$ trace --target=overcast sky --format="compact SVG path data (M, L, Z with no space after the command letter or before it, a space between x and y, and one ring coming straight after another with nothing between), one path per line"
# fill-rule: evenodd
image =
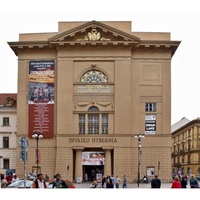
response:
M40 0L30 1L21 0L12 2L8 1L0 6L0 84L0 93L17 93L17 58L7 43L11 41L18 41L18 37L20 33L51 32L56 32L58 29L58 21L90 21L94 20L99 21L132 21L132 31L145 32L171 32L171 40L182 41L172 59L171 73L172 77L172 124L178 121L183 117L193 120L200 116L200 94L199 90L200 76L200 64L199 60L200 56L200 9L198 5L198 1L177 1L175 4L173 0L164 1L158 0L147 1L141 0L138 2L133 0L113 1L93 1L91 0L70 2L62 0L58 0L53 3L50 1L38 1Z

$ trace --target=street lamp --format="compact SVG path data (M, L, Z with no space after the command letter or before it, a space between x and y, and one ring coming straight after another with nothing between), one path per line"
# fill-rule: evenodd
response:
M140 176L140 170L141 156L141 138L142 138L146 137L142 134L138 134L134 136L134 137L138 139L138 179L137 184L139 188Z
M37 178L38 172L39 158L38 147L39 139L42 139L43 137L42 133L39 131L33 131L33 133L32 138L36 139L36 161L37 167L36 176Z

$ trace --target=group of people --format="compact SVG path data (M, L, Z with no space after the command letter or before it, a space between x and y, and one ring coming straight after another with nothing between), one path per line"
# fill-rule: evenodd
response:
M199 185L197 179L196 179L194 174L193 173L190 177L190 179L188 182L187 176L181 176L177 175L175 176L173 181L171 185L171 188L187 188L187 184L188 186L189 184L190 188L199 188ZM161 188L161 180L157 177L159 176L155 175L155 178L151 180L151 188Z
M118 175L114 176L114 175L109 176L108 174L107 176L103 176L102 180L101 181L101 185L98 185L97 180L94 180L92 184L91 183L90 188L120 188L121 179L120 179ZM128 180L126 175L124 175L122 181L122 188L127 188L127 186Z
M5 178L5 175L1 174L1 188L5 188L12 183L13 183L18 180L19 180L19 179L15 173L11 174L12 173L8 173L8 174Z
M49 179L49 177L47 175L45 176L41 173L37 175L37 176L33 181L31 188L48 188L47 183L47 182ZM12 183L18 180L20 180L19 179L15 173L11 174L10 172L6 177L2 174L1 175L1 188L5 188ZM61 175L60 174L56 174L54 177L54 181L52 187L53 188L68 188L68 186L65 182L65 181L61 179Z
M40 173L41 174L38 174L36 179L34 180L32 185L31 188L44 188L42 189L48 188L46 182L44 178L44 175ZM59 173L54 176L54 180L52 188L68 188L68 187L64 180L61 179L61 175Z
M171 188L187 188L188 183L187 176L183 176L181 177L177 175L176 175L172 183ZM191 189L192 188L197 188L199 187L197 179L196 179L194 174L193 173L190 177L189 184Z

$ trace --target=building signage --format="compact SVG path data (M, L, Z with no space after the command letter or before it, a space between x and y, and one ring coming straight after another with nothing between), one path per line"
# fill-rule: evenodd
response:
M80 93L110 93L110 89L109 85L79 85L77 89L77 92Z
M82 152L82 165L104 165L105 163L105 153L103 152Z
M29 137L32 137L33 131L37 130L42 132L44 138L49 138L53 137L54 133L54 61L52 60L47 60L45 61L30 61L29 64L29 91L28 95L29 113Z
M117 139L115 138L84 138L79 137L75 138L69 138L69 143L91 143L89 142L94 143L117 143Z
M145 115L145 134L156 134L156 115Z

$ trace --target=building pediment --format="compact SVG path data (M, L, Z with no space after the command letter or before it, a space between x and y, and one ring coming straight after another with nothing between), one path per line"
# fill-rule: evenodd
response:
M119 43L128 44L137 44L141 40L140 39L128 33L119 30L104 24L100 22L92 21L93 22L89 22L77 27L59 34L50 38L49 41L52 44L61 44L59 45L70 43L78 44L79 43L94 43L104 44L106 43L121 44Z

